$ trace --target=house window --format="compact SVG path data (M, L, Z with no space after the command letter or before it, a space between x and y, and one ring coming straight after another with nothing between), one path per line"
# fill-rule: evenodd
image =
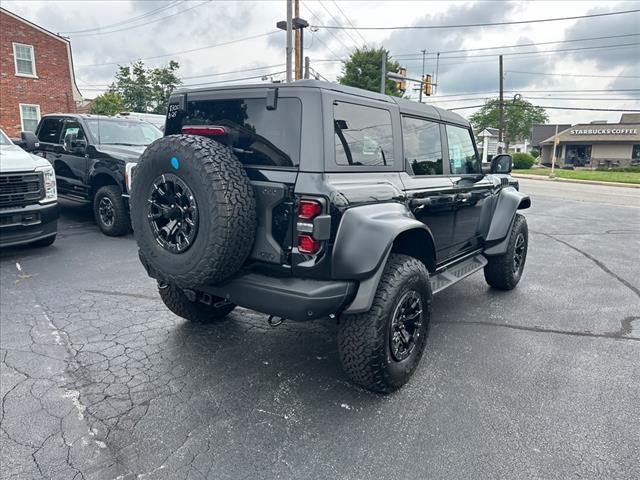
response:
M34 56L34 50L32 45L13 43L15 66L15 72L17 76L21 76L36 77L36 72Z
M21 120L22 130L25 131L35 132L40 119L40 106L31 104L20 104L20 114Z

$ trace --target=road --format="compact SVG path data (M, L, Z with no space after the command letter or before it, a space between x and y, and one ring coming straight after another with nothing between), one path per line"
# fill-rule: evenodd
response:
M544 179L532 179L518 178L523 189L538 197L587 202L592 202L616 205L640 207L640 188L626 187L619 187L594 184L587 184L572 182L553 181Z
M336 328L329 320L269 327L264 315L238 308L224 324L201 326L189 324L167 311L138 261L133 237L111 238L101 235L86 208L66 205L63 210L58 241L49 249L13 248L0 253L0 322L2 479L239 479L243 478L376 479L381 478L640 479L640 269L639 260L640 208L566 200L566 184L547 186L539 181L522 182L523 190L532 189L534 206L526 212L530 229L530 250L522 282L513 292L491 291L480 273L435 296L433 322L425 355L411 383L392 396L375 395L350 385L340 368L335 340ZM570 185L581 197L591 198L587 186Z

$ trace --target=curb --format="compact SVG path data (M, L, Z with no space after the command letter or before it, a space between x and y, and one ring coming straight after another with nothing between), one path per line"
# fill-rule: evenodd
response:
M546 176L538 175L531 175L515 173L510 174L516 178L520 178L544 181L557 182L573 183L586 184L607 186L614 187L634 188L638 189L640 188L640 184L635 184L615 182L598 181L577 179L557 178L550 178Z

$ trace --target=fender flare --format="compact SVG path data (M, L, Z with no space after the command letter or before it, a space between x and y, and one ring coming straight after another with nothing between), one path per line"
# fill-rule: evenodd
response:
M347 314L366 312L370 309L381 277L395 241L401 236L414 235L424 238L424 247L420 253L422 261L430 257L435 264L435 250L432 234L426 225L415 219L405 204L390 203L355 207L346 211L339 226L333 250L332 273L334 278L356 279L360 280L356 296L343 312Z
M433 248L433 238L427 226L415 218L406 205L398 203L387 203L385 204L368 205L350 208L343 215L337 231L333 248L332 263L332 277L340 279L361 279L368 278L383 263L395 240L402 233L411 230L419 230L424 232L425 238L429 238Z
M500 255L506 252L506 248L508 244L509 235L518 209L528 209L531 205L531 201L529 196L510 186L502 189L497 200L496 206L494 210L491 223L485 241L489 246L483 253L486 255Z
M112 170L103 166L98 166L97 168L94 166L90 168L88 182L92 189L95 178L102 175L110 177L114 182L117 185L122 189L123 193L125 192L124 185L124 177L119 171L115 172Z

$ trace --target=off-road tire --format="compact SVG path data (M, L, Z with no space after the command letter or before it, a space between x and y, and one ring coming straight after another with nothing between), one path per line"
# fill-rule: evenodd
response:
M206 304L199 301L190 301L184 293L178 287L167 285L159 285L158 288L160 296L167 308L178 316L190 321L198 323L208 323L221 321L235 308L235 304L227 303L218 307L214 303L221 301L221 298L213 297L211 305Z
M525 264L528 247L528 229L526 218L522 215L516 214L510 234L507 250L504 254L496 256L488 256L488 262L484 269L484 274L486 282L494 288L502 290L511 290L518 284L521 278ZM524 239L523 250L520 254L521 260L518 268L514 270L514 260L520 237Z
M238 271L250 253L255 239L256 223L256 206L252 187L242 165L229 147L201 136L187 135L170 135L157 140L148 147L141 157L136 168L131 197L132 222L135 237L141 253L150 267L167 283L188 288L221 282ZM165 173L173 174L186 184L193 194L198 212L198 225L195 237L189 247L180 253L174 253L163 248L156 239L148 218L148 203L155 180Z
M107 185L99 188L94 196L93 203L93 211L96 222L101 231L106 235L115 237L124 235L128 233L130 229L130 220L126 205L120 187L116 185ZM104 197L111 203L113 212L113 221L110 225L104 221L100 213L100 203Z
M38 240L34 242L30 243L30 246L37 248L41 248L46 247L51 245L55 242L56 236L55 234L48 237Z
M424 264L413 257L397 254L390 254L379 283L372 306L368 312L359 314L343 315L340 319L338 334L338 351L345 372L353 382L371 391L382 393L389 393L399 388L407 382L414 372L421 358L425 348L430 323L432 295L428 272ZM390 340L392 319L398 303L406 293L413 290L417 292L421 298L423 315L421 327L413 349L407 358L397 361L391 354Z

